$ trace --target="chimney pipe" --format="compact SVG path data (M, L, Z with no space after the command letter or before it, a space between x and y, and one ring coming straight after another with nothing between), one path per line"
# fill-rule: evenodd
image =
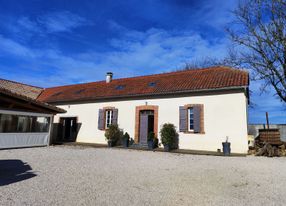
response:
M112 81L113 73L111 72L107 72L106 75L106 83L110 83Z

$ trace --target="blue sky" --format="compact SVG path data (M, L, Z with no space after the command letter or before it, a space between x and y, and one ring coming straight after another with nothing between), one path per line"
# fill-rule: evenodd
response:
M78 1L72 0L31 0L27 1L11 0L0 0L0 77L43 87L103 80L107 71L114 71L115 78L164 72L180 69L188 62L198 61L208 57L220 59L226 56L230 44L224 30L227 24L231 23L232 17L230 11L234 9L237 4L237 0L205 0L201 1L183 0L148 0L142 1L128 0L120 1L108 0L102 1L82 0ZM286 108L273 94L271 90L266 94L260 95L259 82L251 82L253 108L249 110L251 123L265 123L265 111L269 111L270 123L286 123Z

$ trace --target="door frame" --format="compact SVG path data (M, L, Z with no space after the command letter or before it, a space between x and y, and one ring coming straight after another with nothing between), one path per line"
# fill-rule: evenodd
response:
M139 117L140 117L139 135L139 143L142 144L147 144L149 132L150 132L149 130L150 128L149 127L151 122L150 121L150 117L152 117L152 125L151 123L152 128L152 132L154 132L154 110L141 110L140 113ZM143 131L142 128L142 127L144 127ZM144 120L144 122L141 121ZM145 116L145 120L144 118Z
M137 145L139 142L139 138L140 120L140 112L143 110L152 110L154 113L154 132L157 137L158 135L158 108L160 108L156 105L143 105L141 106L136 106L135 119L135 130L134 141Z
M62 116L59 118L59 122L61 129L60 127L61 132L60 137L61 137L61 141L67 141L67 139L65 139L65 126L63 124L64 120L67 119L75 119L76 123L76 130L78 130L78 117L76 116ZM77 133L79 131L76 131L75 137L73 141L76 141Z

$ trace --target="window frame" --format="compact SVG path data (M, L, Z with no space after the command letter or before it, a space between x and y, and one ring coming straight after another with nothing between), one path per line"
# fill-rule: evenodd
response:
M0 130L0 134L7 133L49 133L51 128L51 117L49 116L36 116L20 114L12 113L13 114L5 113L0 113L0 125L1 123ZM42 119L43 121L38 121Z
M186 130L180 132L182 132L186 134L200 134L198 135L206 134L205 129L205 116L204 116L205 114L204 109L205 105L202 103L200 104L186 104L182 106L185 110L187 110L185 118L186 124L187 124L186 126ZM195 108L193 107L198 106L200 107L200 131L199 133L195 133L194 130L190 131L189 128L189 111L188 109L191 107Z
M194 116L193 107L188 107L187 110L187 122L188 132L192 132L193 134L194 130ZM191 121L190 123L191 119L191 113L192 115L192 129L191 126ZM192 110L192 114L191 112Z
M104 112L104 116L105 120L104 123L105 121L104 127L105 129L110 128L108 127L112 124L113 114L113 109L105 109ZM109 123L108 121L109 119Z

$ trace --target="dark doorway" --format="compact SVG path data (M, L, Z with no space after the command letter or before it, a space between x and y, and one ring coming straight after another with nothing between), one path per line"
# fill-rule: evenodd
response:
M61 130L60 134L61 132L62 139L63 141L67 141L72 142L76 140L77 134L77 118L75 117L62 117L61 119L60 117Z
M154 132L154 111L150 110L145 110L140 112L140 120L139 137L139 143L144 145L147 144L148 135L150 132Z

